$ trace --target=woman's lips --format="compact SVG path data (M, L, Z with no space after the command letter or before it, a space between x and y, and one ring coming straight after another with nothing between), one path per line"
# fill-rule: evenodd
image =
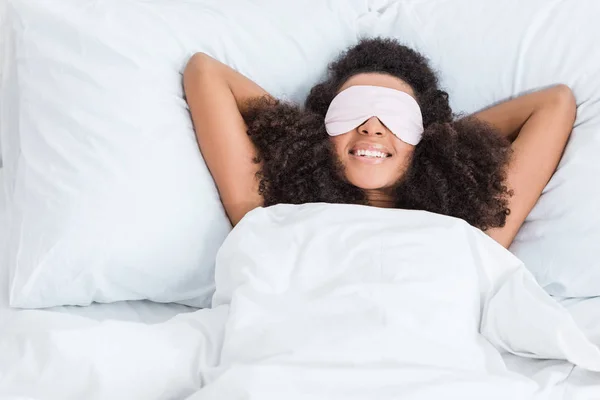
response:
M372 165L375 165L380 164L386 161L389 157L377 157L361 156L350 153L349 152L349 156L354 160L364 163Z
M362 152L364 155L364 152L377 153L382 153L390 157L392 156L391 152L384 146L378 144L366 142L360 142L353 145L349 152L350 154L357 155Z
M392 156L389 150L382 146L378 144L369 143L365 142L361 143L359 142L352 147L349 152L351 159L367 164L374 165L380 164L384 162Z

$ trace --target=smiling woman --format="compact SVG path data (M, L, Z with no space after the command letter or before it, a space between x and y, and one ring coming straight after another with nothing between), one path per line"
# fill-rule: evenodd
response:
M373 111L362 119L362 123L343 134L331 137L336 157L342 166L344 179L362 190L366 203L374 206L424 210L460 218L484 230L503 226L509 213L508 204L510 192L505 184L507 167L511 154L510 143L491 126L475 118L468 118L456 121L449 106L447 94L440 89L437 78L422 55L389 39L365 40L351 48L330 65L328 79L313 88L306 101L306 109L326 118L336 104L337 99L354 88L367 86L379 93L378 99L382 98L382 91L394 91L406 101L393 106L393 116L402 122L393 124L387 119L389 112L382 107L373 107ZM358 149L377 149L387 154L387 158L374 160L353 153L354 146ZM371 104L377 104L377 99L372 99ZM363 95L361 101L369 98Z
M204 54L194 55L184 74L184 83L201 151L215 180L227 213L234 225L254 207L286 203L300 204L313 202L346 203L425 210L458 217L482 229L502 226L508 213L507 204L508 190L504 184L506 166L510 153L509 143L487 125L476 120L454 122L446 93L439 90L437 78L423 56L391 40L371 38L352 47L331 64L329 78L311 89L304 108L274 99L255 83L223 64ZM348 101L339 107L337 131L335 105L337 100L360 87L369 87L382 105L383 112L365 110L349 117ZM390 116L400 121L398 137L380 120ZM404 98L400 107L382 99L382 91ZM351 96L361 109L372 103L363 95ZM413 120L413 132L420 140L407 140L407 121ZM385 159L371 157L376 151L386 153ZM326 117L331 107L334 119L326 125ZM345 119L356 121L349 125Z
M366 39L349 49L330 65L327 79L312 88L303 109L296 105L277 101L248 79L206 55L195 56L186 70L184 81L200 147L216 182L229 217L234 225L252 208L284 203L330 202L424 210L460 218L485 231L505 247L509 245L555 169L572 127L574 116L574 101L567 86L559 86L511 100L471 116L455 120L449 105L447 94L439 88L438 79L422 55L390 39ZM531 160L536 160L540 168L535 168Z
M390 191L394 189L408 168L415 147L421 139L423 132L422 115L411 88L403 81L392 76L371 73L355 75L344 84L329 106L325 119L326 128L336 150L337 157L343 165L346 179L352 184L365 190L369 203L375 205L393 207L394 203L392 196L388 196L388 201L382 200L381 192Z
M342 94L356 87L368 86L382 90L393 90L409 101L395 106L393 116L403 122L391 124L387 119L387 110L374 111L358 126L339 136L332 136L336 156L342 165L344 178L362 190L368 205L425 210L458 217L484 230L503 226L509 213L508 204L510 192L505 183L507 168L511 153L510 143L492 126L478 119L470 118L455 121L445 92L440 89L437 78L422 55L390 39L368 39L349 49L330 65L328 78L313 88L306 101L306 109L325 118ZM392 156L372 165L350 153L354 145L379 147Z

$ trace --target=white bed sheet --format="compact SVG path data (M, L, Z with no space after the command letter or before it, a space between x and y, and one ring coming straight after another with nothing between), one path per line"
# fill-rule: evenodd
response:
M600 400L600 376L596 373L591 373L578 368L567 362L552 360L536 360L507 355L504 358L509 369L535 380L549 400ZM38 313L40 320L45 322L39 326L43 330L46 323L56 327L56 323L69 322L64 318L64 314L74 315L96 321L104 321L108 322L112 320L125 321L147 324L154 324L166 321L179 314L194 311L193 308L175 304L160 304L144 301L130 301L110 304L94 304L88 307L59 307L47 310L27 311L31 313ZM575 319L595 344L600 345L600 297L591 299L566 299L560 300L569 310ZM10 309L7 304L7 276L6 269L3 265L0 272L0 333L23 311ZM2 191L0 195L0 227L5 227L6 216L4 212L5 199ZM20 398L0 393L0 399L13 399ZM0 228L0 244L4 242L4 230ZM3 188L2 171L0 167L0 188Z
M555 360L537 360L518 357L511 355L505 355L504 359L509 369L533 379L547 394L549 400L600 400L600 374L588 372L569 363ZM578 324L595 345L600 346L600 297L585 299L559 299L560 303L567 308Z

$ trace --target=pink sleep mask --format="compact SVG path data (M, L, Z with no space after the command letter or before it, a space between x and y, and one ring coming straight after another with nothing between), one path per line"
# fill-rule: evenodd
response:
M384 87L358 85L349 87L338 94L330 104L325 119L327 133L331 136L337 136L353 130L372 117L377 117L396 137L405 142L412 145L418 144L424 131L420 107L413 97L402 91Z

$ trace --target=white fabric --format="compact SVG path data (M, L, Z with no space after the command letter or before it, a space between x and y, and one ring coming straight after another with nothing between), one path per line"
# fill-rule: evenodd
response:
M269 359L279 361L285 358L285 353L274 354L270 351L261 363L251 363L232 368L212 368L219 363L221 344L225 340L230 362L236 345L244 341L239 334L244 324L252 325L256 316L262 316L275 310L277 305L267 309L257 308L254 313L247 313L252 297L245 297L245 290L257 299L257 304L264 300L261 295L266 287L273 296L273 290L286 286L286 275L282 272L266 281L252 281L252 277L257 276L257 271L241 270L229 275L238 277L242 281L246 278L246 284L234 291L226 288L220 293L232 293L232 298L239 299L228 305L224 305L216 309L183 314L173 318L170 316L190 310L182 306L154 304L147 302L122 302L106 305L94 305L85 308L63 307L49 311L27 311L7 310L6 305L6 281L0 280L0 375L0 399L42 399L46 400L113 399L117 398L146 399L183 398L210 381L214 384L198 392L195 398L214 398L235 399L236 392L252 391L257 392L271 384L274 392L257 397L261 399L278 398L290 399L290 391L293 395L296 389L309 390L313 388L320 390L318 385L296 387L274 387L278 382L288 383L294 379L315 380L322 390L328 383L326 399L336 399L328 395L334 391L361 385L373 385L381 392L388 388L389 392L383 394L391 398L417 398L425 392L420 392L419 382L425 382L432 391L448 387L441 395L434 395L433 398L451 398L454 393L462 393L455 398L467 398L459 384L452 386L452 373L450 368L439 374L425 366L405 365L401 370L373 364L367 369L364 364L349 369L340 364L322 362L305 368L278 368L271 373L266 365ZM377 304L378 297L364 298L382 308L373 310L396 312L415 322L412 333L419 341L414 342L417 350L428 339L434 340L439 336L441 342L435 344L435 348L443 350L439 359L435 359L436 354L429 349L423 354L429 363L446 362L448 367L464 362L469 356L483 354L480 360L490 356L492 361L485 372L477 374L472 369L482 366L482 362L464 370L464 376L471 378L468 394L477 399L516 399L527 396L547 400L590 400L600 398L600 375L563 361L527 359L503 354L508 369L519 375L508 374L495 355L495 350L488 346L485 341L481 343L483 350L467 340L454 343L445 342L447 330L450 334L458 332L454 320L448 317L448 324L440 328L444 315L438 312L432 314L432 323L421 317L429 315L424 312L418 315L419 310L424 310L444 300L443 309L451 311L453 316L461 316L456 322L476 318L476 307L471 307L466 311L459 308L453 311L452 305L466 301L462 293L456 303L448 302L446 298L440 298L442 293L447 293L454 288L438 283L432 287L445 289L438 296L415 292L419 282L407 280L393 285L411 286L414 297L401 291L397 294L407 300L396 304ZM490 306L495 302L496 307L484 308L484 327L490 336L496 335L495 343L499 346L514 346L519 352L526 353L536 350L531 341L515 344L510 337L511 327L498 323L507 317L508 310L514 312L525 308L515 306L514 301L520 305L525 300L531 305L538 304L535 299L548 299L530 284L531 280L515 259L502 252L497 247L487 248L494 243L466 228L464 232L454 235L451 228L448 235L438 234L455 242L461 241L453 236L474 239L466 254L477 254L478 250L483 254L482 259L492 263L474 263L481 266L500 265L502 259L509 259L508 265L516 271L506 286L490 299ZM504 75L485 74L481 72L472 76L473 80L457 77L453 85L472 83L466 92L452 91L455 106L464 110L472 110L507 95L510 91L498 94L490 93L484 83L486 79L504 80ZM599 299L567 300L562 304L568 306L574 318L596 344L600 344L600 322L597 311L600 304ZM279 267L287 268L289 282L296 282L296 277L305 278L303 285L310 286L306 274L302 274L300 270L287 267L282 263L275 266L271 263L278 258L272 255L272 247L267 247L268 240L263 240L258 229L253 239L242 247L250 249L255 242L257 251L246 261L250 264L262 265L262 257L271 261L264 265L276 273ZM142 9L141 5L148 2L119 1L114 3L106 1L86 1L79 4L98 6L95 10L107 11L101 7L120 7L119 12L123 12L123 18L133 20L132 29L139 28L138 17L132 7L138 7L137 12L153 21L149 16L150 9ZM255 59L251 57L233 61L227 52L239 44L241 53L246 44L240 32L231 29L239 35L234 41L214 45L212 54L230 62L243 71L250 71ZM288 87L283 79L274 79L270 90L277 90L281 93L290 92L292 98L300 99L310 84L296 86L296 79L301 79L303 70L307 65L302 63L291 66L298 69L290 72ZM329 286L320 284L333 274L328 268L323 268L311 277L320 279L318 287L307 300L323 294L330 294L329 298L335 303L335 294L348 294L334 288L345 285L343 273ZM553 346L552 329L524 331L524 339L534 337L547 343L544 347L545 351L569 351L576 354L580 352L577 347L573 349ZM329 260L350 259L351 252L339 251L339 243L337 251L316 257L308 255L299 258L300 262L319 266L328 265ZM349 245L360 245L366 239L360 228L351 235L345 235L346 230L353 231L352 226L345 228L342 223L336 240L342 240ZM304 22L311 19L307 12L316 8L303 6L292 10L294 18L270 21L274 24L290 24L297 20ZM342 324L327 332L326 338L331 338L337 333L341 340L338 349L352 337L354 330L346 330L347 325ZM587 29L582 14L577 19L578 6L571 1L565 1L569 8L563 10L558 2L543 2L555 6L580 22L583 30ZM515 73L529 67L505 60L491 60L489 66L483 57L476 62L491 71L502 62L515 66ZM278 69L276 74L268 68L251 72L261 76L260 83L268 85L270 72L279 77L291 70L287 67ZM597 92L588 91L582 83L575 92L591 95L581 97L584 104L579 108L581 120L582 107L589 110L597 106L591 101L586 101ZM150 49L150 39L146 42L148 53L169 51L164 35L157 35L155 43L157 49ZM508 307L502 307L507 290L523 290L533 296L529 299L517 296L508 296L513 303ZM278 343L270 343L270 350L259 341L252 355L252 349L242 349L241 356L257 356L260 351L272 350ZM443 21L434 19L428 24L428 18L422 17L418 22L422 22L421 31L431 30L433 36L436 24L444 29ZM385 354L398 355L398 345L405 349L410 345L401 339L411 332L402 333ZM469 346L475 351L462 353L454 360L442 357L451 352L455 345L458 354L460 345ZM522 20L512 0L502 3L509 7L507 12L513 19L512 24ZM469 47L463 48L452 47L450 43L446 43L450 52L457 52L465 61L465 56L478 57L478 53L470 54ZM448 254L437 253L445 265L455 265L460 273L468 271L468 266L450 262ZM582 159L587 153L583 146L577 149L580 154L571 153L571 159L579 159L571 168L580 168ZM288 250L306 254L301 249L304 238L293 238ZM307 356L310 346L295 346L290 356ZM309 75L316 77L323 71L324 65L311 62ZM492 9L489 15L493 15L506 27L507 16L500 10ZM433 3L432 16L438 7L450 13L452 9L442 8L443 2L431 1L421 3L421 7ZM473 286L485 288L485 279L475 285L460 281L455 284L461 287L471 286L470 294L474 292ZM398 237L403 237L406 243L408 235L393 231L385 240L388 244ZM548 316L544 310L526 315L534 323L541 317ZM321 42L327 31L317 31L322 25L309 26ZM367 348L354 347L348 355L365 356ZM543 78L549 72L543 69L530 69L527 76L536 74ZM117 23L119 17L115 14L104 14L106 23ZM416 390L405 390L401 385L414 378ZM222 327L232 326L237 334L224 337ZM183 6L179 5L160 18L168 18L175 15ZM502 44L510 29L506 29L496 38L498 45ZM362 315L370 321L386 314L374 312L374 316L366 312ZM5 225L2 216L2 196L0 196L0 235ZM281 38L274 35L265 39L265 43L280 40L284 42L289 37ZM324 217L318 225L319 229L332 229ZM183 22L198 19L196 15L179 15ZM483 26L473 27L480 32L487 32L484 28L491 30L490 20ZM555 306L542 300L542 305L554 315ZM580 79L597 74L596 70L585 70ZM583 272L587 281L593 278L594 268ZM46 12L47 5L40 1L34 3L40 7L38 12ZM220 397L210 397L210 394L225 389L225 395ZM569 61L573 64L589 62L587 57ZM348 320L366 309L365 305L348 316ZM6 272L6 263L0 261L0 277ZM74 4L67 1L53 3L59 10L66 4ZM369 391L361 398L372 399L376 391ZM11 200L13 197L14 179L6 183L11 189ZM168 26L150 24L144 32L151 32L157 26ZM304 51L321 51L321 47L314 45ZM256 373L255 378L243 375L244 370ZM219 18L223 17L223 25L230 29L224 15L217 12ZM455 32L457 37L464 42L470 38ZM361 280L361 286L368 295L370 288ZM269 320L258 321L257 326L268 326ZM595 6L587 2L588 12L590 16ZM426 256L435 253L435 246L430 246ZM523 313L516 313L516 321L523 321ZM546 253L537 252L535 257L541 257L553 249L545 249ZM401 256L400 261L409 261L411 254ZM157 5L168 5L168 1L152 1ZM447 3L460 8L460 0ZM579 254L567 253L573 260L578 259ZM462 9L463 14L479 10L476 6L474 10ZM575 49L584 45L584 40L574 44ZM412 249L419 249L419 241L412 243ZM564 314L558 310L558 320L564 320ZM121 30L115 28L115 35L123 31L125 25L121 25ZM378 25L374 24L369 28L374 34ZM485 56L493 57L495 53L487 50ZM62 21L67 26L72 26L74 21ZM448 83L449 75L444 72L444 82ZM444 249L448 248L448 244L436 243ZM528 9L525 4L521 4L519 11ZM354 398L360 397L361 392L353 392ZM153 61L160 62L165 61L157 56ZM593 120L597 114L585 114ZM370 341L367 345L373 349L376 345ZM407 25L418 21L403 20ZM398 359L385 360L391 365ZM460 22L459 15L454 18L455 24ZM229 382L235 382L234 386L224 387ZM365 329L361 326L357 333L364 333ZM473 20L461 26L472 26ZM471 63L463 62L462 67L466 68ZM459 278L450 276L452 282L456 282ZM419 302L416 298L426 298L425 302ZM293 3L285 2L287 7L293 7ZM182 62L172 62L179 68ZM318 249L323 243L313 243ZM305 316L317 318L318 315L309 314ZM382 318L376 321L382 324L386 321ZM564 16L551 14L554 19ZM222 46L229 46L227 50L220 50ZM142 57L139 50L134 57ZM589 119L582 119L582 127ZM523 278L525 285L521 285L519 278ZM442 40L444 36L438 34L437 39ZM559 208L561 216L566 209ZM313 334L304 343L317 336ZM587 214L586 218L593 219L593 215ZM526 15L522 22L530 21ZM495 269L482 269L490 273ZM411 269L411 273L418 273L417 269ZM544 321L557 321L546 317ZM298 322L292 321L294 326L300 326ZM574 343L566 339L563 344ZM275 393L281 388L283 395ZM150 65L140 69L155 68ZM593 185L594 181L589 178L588 183ZM231 312L244 310L243 314ZM250 332L257 335L257 328ZM330 379L334 374L339 380ZM311 398L318 398L314 391ZM380 4L383 10L388 4ZM287 342L281 341L282 349ZM589 84L592 90L594 86L590 80ZM593 149L594 141L588 143ZM589 52L593 54L594 49L590 47ZM282 241L279 234L275 239ZM461 253L463 259L469 256ZM485 302L485 295L479 298ZM586 342L576 340L580 345ZM255 228L246 227L250 232ZM295 345L288 340L287 345ZM509 392L511 388L516 388L514 392ZM360 320L356 318L355 323L359 324ZM407 264L400 262L402 268ZM378 22L383 24L384 17ZM563 199L568 202L577 200ZM352 270L351 262L347 267ZM369 7L375 7L373 1ZM486 8L491 2L485 2ZM510 82L519 82L520 78ZM2 173L0 169L0 187ZM275 327L278 321L272 321ZM308 58L317 56L313 53ZM379 350L381 355L385 348ZM381 0L376 3L387 3ZM308 268L308 272L316 270ZM429 236L423 231L423 236ZM6 254L0 253L0 258Z
M195 309L176 304L162 304L145 301L133 301L91 305L87 307L58 307L41 311L28 311L8 308L7 264L0 260L0 400L38 399L42 400L117 399L163 399L184 397L199 387L194 360L201 351L208 360L211 356L203 348L203 341L211 339L207 332L196 332L202 325L194 321L177 324L179 320L188 321L186 315ZM5 255L3 246L6 238L6 209L3 185L4 170L0 167L0 255ZM203 321L216 327L223 325L220 321L212 323L217 314ZM167 326L156 325L166 321L170 321Z
M539 385L539 392L544 394L546 400L594 400L600 398L600 374L590 372L558 360L533 360L506 354L503 357L509 370L530 377ZM600 345L600 317L598 313L600 305L600 297L587 299L565 299L559 301L570 313L578 325L585 331L586 335L593 343Z
M2 84L2 79L4 67L5 55L4 56L5 51L4 50L6 38L6 25L5 20L6 12L7 0L0 0L0 91ZM0 167L2 167L2 135L0 135ZM0 103L1 101L1 95L0 97Z
M7 213L6 196L6 192L4 188L4 169L0 167L0 276L7 272L6 263L4 257L3 257L6 253L5 247L7 238ZM1 289L0 293L4 293Z
M380 35L396 37L402 42L425 53L441 75L443 84L450 94L454 111L472 112L496 102L527 91L559 83L567 84L573 89L578 105L578 116L572 136L558 170L547 186L542 197L528 218L511 249L521 258L546 290L555 295L576 297L600 295L600 158L600 48L595 41L600 35L600 26L592 16L600 15L600 2L593 0L565 0L559 1L537 0L504 0L500 1L458 0L397 1L371 0L371 6L381 11L379 17L364 21L363 31L364 35Z
M241 222L226 242L218 257L216 308L177 315L165 321L123 310L155 309L155 314L173 315L185 309L165 310L166 305L133 302L39 311L7 310L0 303L0 398L86 399L166 399L170 398L215 399L398 399L431 399L435 398L492 399L589 400L600 391L600 375L560 360L549 361L503 356L509 368L489 341L503 346L493 335L506 342L518 332L518 350L545 357L567 358L598 370L599 351L583 338L570 317L540 290L518 260L480 232L459 220L422 212L386 210L354 206L328 205L299 206L282 206L255 210ZM574 316L583 327L600 326L595 306L582 304ZM508 300L506 290L516 294ZM536 343L545 343L541 352ZM481 323L483 335L476 333Z
M10 0L8 13L10 58L1 95L0 126L8 188L10 239L7 264L11 270L10 303L18 307L43 307L148 298L160 302L180 301L206 307L213 292L214 255L230 228L212 180L198 150L181 85L181 72L192 53L202 50L235 67L276 95L288 94L291 99L300 99L325 71L326 63L339 51L356 41L356 22L360 13L368 11L363 1L313 1L292 4L275 0L216 2L209 0L192 1L76 0Z

